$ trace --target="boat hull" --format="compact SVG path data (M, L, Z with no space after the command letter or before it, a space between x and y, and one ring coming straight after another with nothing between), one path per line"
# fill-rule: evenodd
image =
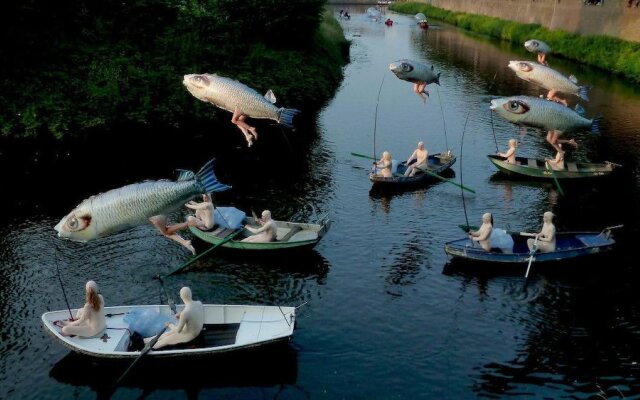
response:
M561 170L551 170L546 167L544 160L535 159L520 157L516 157L516 164L507 163L505 158L497 155L488 155L489 160L503 173L511 176L515 176L550 180L555 179L578 179L602 177L609 175L614 171L615 164L607 162L605 163L577 163L565 162L565 168Z
M439 181L438 178L423 172L417 172L413 177L405 177L404 173L407 167L405 161L399 165L396 173L391 177L384 177L371 173L369 174L369 178L375 187L395 188L412 186L430 183ZM456 161L456 156L447 156L439 153L428 156L428 164L427 171L432 174L440 175L451 168Z
M556 235L556 251L546 253L536 252L533 257L533 262L538 263L570 260L582 257L605 253L611 250L616 242L605 233L578 232L576 233L560 233ZM471 261L490 263L515 264L528 264L531 255L526 244L527 237L513 233L514 246L511 252L503 252L499 250L485 251L478 244L473 244L468 238L447 242L444 247L446 253L451 257Z
M176 357L209 355L245 349L289 340L293 334L295 323L295 307L226 305L204 305L205 314L203 336L207 334L207 328L216 335L217 331L224 332L203 345L200 341L198 346L193 345L188 348L172 348L149 351L146 357ZM67 337L60 335L60 329L54 325L55 321L68 319L70 310L63 310L44 313L41 318L45 330L59 343L75 352L99 358L133 359L141 355L141 351L127 351L130 341L129 325L124 321L124 313L136 309L152 310L166 316L173 315L168 305L139 305L131 306L105 307L105 313L112 316L107 318L107 328L98 337L90 338ZM184 307L178 305L178 312ZM78 310L71 310L74 315ZM210 344L217 340L218 344Z

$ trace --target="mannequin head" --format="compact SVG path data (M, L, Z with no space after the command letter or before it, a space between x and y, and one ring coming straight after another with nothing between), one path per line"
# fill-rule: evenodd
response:
M270 220L271 220L271 212L268 210L264 210L261 215L261 217L262 221L266 222Z
M517 147L517 143L516 139L512 139L514 138L510 139L508 143L509 145L509 147Z
M99 311L100 307L99 290L97 285L95 281L90 280L86 283L85 288L85 302L90 304L95 311Z
M391 161L391 155L388 151L384 151L382 155L382 159L385 160Z
M420 141L417 145L418 149L423 150L424 150L424 142Z
M484 223L488 223L492 225L493 225L493 218L491 213L485 213L484 215L483 213L482 219L483 225Z
M548 211L543 214L543 222L546 223L551 223L554 215L552 212Z
M186 287L182 287L180 291L180 296L184 303L187 303L191 301L192 299L192 293L190 288L185 286Z

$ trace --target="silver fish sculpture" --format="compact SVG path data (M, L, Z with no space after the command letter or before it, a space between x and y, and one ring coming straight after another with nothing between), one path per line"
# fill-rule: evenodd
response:
M574 76L566 77L559 72L553 69L538 63L523 61L510 61L508 67L516 73L516 75L524 80L535 83L549 90L553 90L568 94L572 94L581 98L586 101L589 101L588 94L590 87L577 85L578 79Z
M544 42L534 39L530 40L529 40L524 43L524 47L530 52L535 53L540 53L547 54L551 52L551 49L549 45Z
M579 105L576 107L577 111L571 109L554 101L528 96L515 96L513 97L502 98L491 100L490 108L503 118L513 123L533 127L541 128L547 131L556 130L563 132L577 131L582 130L590 130L595 133L599 133L600 116L593 119L588 119L581 115L584 111Z
M413 17L419 22L427 21L427 18L425 14L423 13L418 13Z
M441 73L440 72L436 74L434 71L434 66L429 67L426 65L412 60L402 59L390 64L389 69L400 79L414 83L424 82L428 84L433 83L440 85L439 78Z
M191 171L181 170L177 181L162 180L154 181L148 181L132 184L90 197L81 203L58 223L55 227L59 237L84 242L130 228L147 222L150 217L158 215L164 215L177 209L186 202L200 194L226 190L231 187L218 182L213 170L214 160L210 160L196 175Z
M271 119L289 128L293 128L293 118L301 112L295 109L279 108L274 105L276 98L271 89L263 96L253 89L238 81L214 74L189 74L184 76L183 83L189 92L199 100L210 103L224 110L234 113L233 121L245 135L250 146L254 138L258 138L254 128L243 122L243 116L260 119ZM235 118L241 115L239 123Z

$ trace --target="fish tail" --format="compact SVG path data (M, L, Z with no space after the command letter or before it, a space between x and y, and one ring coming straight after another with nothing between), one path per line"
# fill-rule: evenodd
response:
M440 81L439 80L441 73L440 71L437 75L436 80L435 78L435 83L439 85L440 85Z
M603 117L599 116L597 116L592 120L591 125L591 131L596 134L597 134L601 133L600 128L601 118Z
M284 108L280 108L278 111L278 123L282 124L288 128L292 129L294 128L293 121L294 117L300 113L301 110Z
M589 86L580 86L579 89L579 97L586 101L589 101L588 95L588 91L592 88Z
M194 176L197 181L202 185L205 193L225 191L232 187L219 182L216 177L214 171L214 167L215 159L212 159L204 165Z

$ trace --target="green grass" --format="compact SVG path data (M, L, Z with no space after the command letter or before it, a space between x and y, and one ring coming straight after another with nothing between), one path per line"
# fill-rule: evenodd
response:
M552 53L559 56L603 69L623 76L635 82L640 83L640 44L608 36L598 35L583 36L558 30L549 30L537 24L526 24L485 16L456 12L430 6L424 3L412 2L397 2L389 7L394 11L407 14L415 14L421 12L430 18L446 22L468 30L516 43L523 43L527 40L534 38L548 43L552 49Z

